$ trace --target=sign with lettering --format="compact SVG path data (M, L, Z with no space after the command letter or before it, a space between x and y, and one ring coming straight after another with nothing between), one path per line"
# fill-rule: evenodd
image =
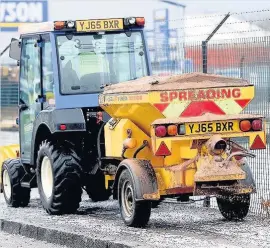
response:
M12 0L0 0L0 31L12 31L16 32L18 30L18 26L23 23L33 23L44 22L48 21L48 0L35 0L37 1L29 0L20 1Z
M208 100L229 99L237 99L241 97L241 92L240 88L223 88L221 89L206 89L192 90L174 91L166 92L168 91L162 92L160 94L160 102L171 102L176 100L177 101L197 101Z

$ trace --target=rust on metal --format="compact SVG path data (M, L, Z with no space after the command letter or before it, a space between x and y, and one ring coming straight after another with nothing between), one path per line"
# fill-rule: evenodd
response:
M150 194L144 194L143 197L145 200L150 200L148 199L152 200L150 199L155 199L159 200L160 199L160 195L158 191Z
M223 166L223 162L218 162L214 160L216 159L211 159L207 156L204 156L199 158L199 166L197 165L198 170L197 171L194 176L194 181L197 182L221 181L228 180L238 180L245 179L246 177L246 173L238 166L236 162L232 161L229 161L227 167Z
M189 160L184 161L183 163L167 167L166 166L166 170L173 171L183 171L187 170L188 166L192 164L194 164L194 162L196 162L198 158L198 154L197 156Z
M218 75L211 74L197 73L187 73L187 74L167 76L163 77L157 76L148 76L134 80L111 85L104 87L104 94L125 93L140 92L161 91L168 90L191 89L223 87L235 87L239 86L243 87L252 86L252 84L245 80L236 78L226 77Z
M188 193L192 193L194 189L194 187L180 186L181 187L170 188L166 190L166 193L169 194L179 194Z
M206 184L196 184L193 192L194 196L199 195L208 195L208 196L212 195L216 195L233 194L244 194L253 193L257 191L253 188L253 187L241 185L236 183L231 185L221 185L211 186L209 182L209 184L205 183Z

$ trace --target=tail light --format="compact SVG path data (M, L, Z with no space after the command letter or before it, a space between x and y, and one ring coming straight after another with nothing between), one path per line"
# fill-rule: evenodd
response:
M59 129L62 130L66 130L67 128L65 124L60 124Z
M157 126L155 129L155 135L158 137L165 137L167 133L167 130L165 126Z
M167 128L168 135L173 136L177 135L177 126L175 125L169 125Z
M144 26L145 24L145 18L143 17L140 17L136 18L136 24L139 26Z
M255 131L261 131L262 129L262 120L258 119L257 120L253 120L252 123L252 129Z
M244 120L240 121L240 130L244 132L253 131L261 131L262 129L262 120L260 119L257 119L253 120Z
M240 123L240 130L244 132L250 131L252 126L251 127L251 122L248 120L242 120Z
M185 125L183 124L178 125L172 124L168 125L168 124L166 125L159 125L155 127L155 135L158 137L172 136L183 135L185 134Z

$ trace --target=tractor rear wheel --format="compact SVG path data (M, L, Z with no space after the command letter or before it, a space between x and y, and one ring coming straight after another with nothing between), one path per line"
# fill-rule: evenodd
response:
M242 194L238 195L234 195L228 196L217 197L217 203L222 216L228 220L240 220L246 217L248 213L250 204L250 194Z
M37 158L37 183L42 204L47 213L53 215L70 214L75 212L79 208L79 204L81 200L82 189L81 188L81 173L80 160L75 151L70 147L68 143L58 144L53 144L48 141L44 141L40 146Z
M151 201L143 201L137 202L135 199L135 189L134 184L131 173L126 169L121 172L118 183L118 200L119 202L122 219L123 219L125 224L132 227L145 227L147 224L149 220L151 213L151 205L152 207Z
M15 207L25 207L29 204L30 198L30 193L31 189L26 187L22 187L21 184L21 180L24 176L25 175L25 171L22 164L19 159L9 159L3 162L1 177L2 177L2 188L5 200L8 206Z

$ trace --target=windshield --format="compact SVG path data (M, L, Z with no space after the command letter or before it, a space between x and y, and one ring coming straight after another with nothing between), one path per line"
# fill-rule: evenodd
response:
M58 55L61 83L61 94L76 94L100 92L102 86L135 79L148 75L144 43L142 37L142 32L138 31L126 33L114 33L99 35L90 34L84 35L61 35L57 36Z

